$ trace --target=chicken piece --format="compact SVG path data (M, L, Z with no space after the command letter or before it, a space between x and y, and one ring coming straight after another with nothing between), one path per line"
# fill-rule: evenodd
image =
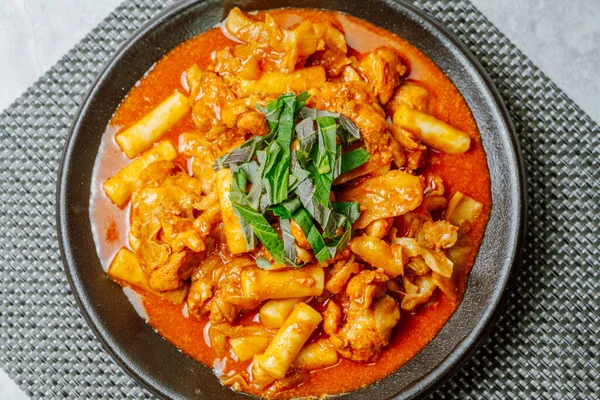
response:
M211 58L212 64L207 69L212 72L214 72L226 81L226 82L233 77L238 74L242 66L241 59L235 56L233 47L228 46L224 48L211 53ZM189 74L186 70L186 74L189 75Z
M387 286L386 283L389 279L383 272L370 270L366 270L361 272L350 280L346 289L346 293L351 301L359 308L365 309L370 307L374 299L385 295Z
M342 318L342 311L339 305L333 300L329 300L326 308L323 314L324 321L323 322L324 331L329 335L332 335L338 331L341 324Z
M388 129L393 138L399 143L400 143L405 150L405 156L406 158L405 169L408 173L424 167L427 161L427 147L420 143L420 137L413 133L394 124L388 124Z
M200 180L202 184L202 193L208 195L215 192L213 190L215 179L216 174L213 167L214 163L206 162L202 158L198 157L193 159L191 167L191 171L194 177Z
M446 249L452 247L456 242L458 238L458 227L442 220L434 222L430 221L425 222L417 234L416 239L420 246L430 249Z
M393 138L399 143L400 143L405 150L406 166L407 171L413 171L424 167L427 160L427 147L420 143L420 136L394 124L388 124L388 129Z
M193 224L193 228L200 234L202 238L206 238L210 233L213 228L220 222L222 222L221 206L219 202L215 202L208 207L194 220ZM196 204L195 206L200 210L201 203Z
M197 64L193 64L185 70L181 78L182 82L182 85L187 92L191 92L191 89L199 83L202 77L203 71Z
M236 306L232 304L225 301L222 296L215 295L210 303L210 314L209 319L212 324L216 325L227 322L233 322L236 318L238 314L238 310Z
M337 294L341 292L348 282L353 274L358 274L363 268L361 264L354 262L350 262L343 260L345 261L339 261L335 263L332 269L333 274L327 283L325 287L330 293Z
M271 131L266 119L265 115L257 111L250 111L243 114L237 121L237 126L240 130L245 131L249 133L254 136L262 136L267 134Z
M199 158L208 163L214 163L218 150L212 141L207 140L203 134L196 132L186 132L179 135L178 146L178 153L187 158L193 158L191 157Z
M405 104L419 111L427 113L431 113L431 103L432 97L428 90L423 87L411 82L406 82L398 87L395 91L392 98L390 100L386 105L386 110L390 116L397 110L401 104Z
M241 287L241 274L244 267L255 265L254 260L248 256L236 256L228 263L214 272L215 288L215 294L211 303L210 320L213 325L217 325L226 322L231 322L235 320L240 310L256 308L260 302L258 300L244 296Z
M213 188L215 181L215 171L213 167L218 156L228 152L230 147L234 146L238 143L219 139L212 141L207 140L206 135L195 132L186 132L179 136L178 152L187 158L192 158L191 169L191 174L201 182L202 186L202 193L208 195L214 192Z
M163 211L160 215L162 230L161 240L169 245L174 253L187 248L195 252L202 252L206 249L204 239L208 234L210 227L202 225L200 230L197 223L198 219L204 220L204 217L198 217L195 221L191 218L183 218L173 213Z
M381 219L371 222L365 229L365 233L370 236L375 237L380 239L386 236L389 232L389 231L393 224L394 220L393 218L384 218L386 219Z
M157 237L162 228L161 223L159 218L155 216L151 216L137 226L141 226L136 235L130 229L129 236L130 243L140 264L141 269L148 275L162 265L166 263L168 258L171 253L171 247L167 244L160 242Z
M420 143L420 139L418 135L413 133L398 126L393 124L388 124L388 129L393 137L408 151L424 150L425 146Z
M236 99L235 95L230 89L222 78L213 72L203 71L196 79L190 82L190 98L192 102L192 115L194 123L202 133L209 132L211 128L220 123L220 110L224 108L228 103Z
M407 172L410 172L418 170L426 166L427 160L427 149L424 147L418 149L406 152L407 157L406 168Z
M223 265L223 262L217 253L212 253L199 263L194 269L191 276L192 280L187 300L189 314L199 318L210 311L210 301L213 295L213 289L215 285L213 278L213 271Z
M194 206L195 209L203 211L208 209L214 206L218 203L219 200L218 195L216 191L212 191L205 196L197 203Z
M158 291L169 291L177 289L183 285L185 280L189 278L195 265L199 262L199 255L191 251L182 251L180 252L171 254L166 263L155 270L150 276L149 284L152 289Z
M223 123L229 128L236 128L240 131L248 133L253 136L260 135L260 136L270 133L270 128L263 113L261 113L255 110L256 103L265 102L262 98L256 95L250 95L250 96L236 100L230 103L221 110L221 118Z
M365 82L328 82L319 90L315 90L311 91L311 97L308 101L308 105L315 108L338 112L342 113L352 120L355 120L361 108L365 107L370 109L380 116L385 119L385 114L383 110L379 105L376 97Z
M235 128L237 125L238 119L252 108L254 107L250 102L252 101L249 99L255 96L251 96L249 97L241 98L231 102L226 105L221 111L221 119L224 124L229 128Z
M166 262L166 257L171 251L178 252L186 248L198 252L204 251L204 238L195 231L193 226L194 218L194 205L201 200L202 185L199 181L183 172L177 172L173 175L165 177L166 173L156 174L154 180L142 179L141 186L132 196L130 240L142 267L148 274ZM152 168L152 172L157 172L158 168Z
M399 216L411 211L418 207L421 203L423 199L423 182L421 177L415 176L399 170L391 170L385 174L371 178L352 188L344 191L339 197L338 201L356 201L360 203L361 216L355 223L353 229L363 229L372 222L379 219Z
M345 324L339 331L331 335L329 339L341 356L356 361L365 362L374 361L380 353L383 347L387 345L393 329L400 319L400 310L395 300L389 294L376 300L369 308L359 308L351 301L346 308Z
M324 38L325 50L317 52L308 60L308 65L320 65L324 67L329 77L337 76L345 70L345 67L349 65L351 61L346 55L347 51L347 45L345 35L331 24L329 21L313 24L318 36Z
M216 73L227 82L228 82L238 74L242 68L242 60L234 55L234 51L230 46L225 48L217 51L212 54L212 57L214 64L212 67L215 73Z
M143 177L140 181L139 188L132 197L130 241L142 268L146 274L150 276L149 283L152 290L163 291L174 290L182 286L183 281L190 277L191 270L202 258L206 249L205 240L212 226L219 221L220 215L218 203L204 210L198 217L193 218L198 212L195 206L202 202L202 186L201 182L172 166L163 163L152 166L147 173L149 178ZM197 222L203 220L203 225Z
M140 175L139 179L136 183L136 188L138 189L148 185L155 182L160 182L165 180L172 175L181 170L174 162L170 161L158 161L148 165L147 167L143 169Z
M401 58L389 48L383 47L370 52L360 63L360 67L361 71L371 85L375 94L378 98L380 103L384 105L388 102L394 93L394 91L401 81L402 76L406 73L407 69L402 63Z
M393 243L389 244L385 241L378 238L366 235L354 237L350 242L349 246L353 253L359 256L360 258L374 267L380 269L392 279L403 273L403 267L405 262L401 246Z
M403 276L402 281L404 288L405 295L401 303L401 308L405 310L410 311L419 305L428 302L433 294L437 286L432 278L432 273L422 276L418 276L414 278L414 284L409 276Z
M212 289L213 285L212 281L207 278L203 278L195 281L192 281L188 295L187 301L189 314L197 318L201 318L205 314L210 311L210 308L206 307L207 304L212 297Z
M399 168L403 168L407 161L406 153L402 145L397 141L390 135L388 135L389 139L389 148L393 158L395 165Z
M162 240L168 242L173 252L178 252L187 248L195 252L202 252L206 249L204 240L208 234L209 226L201 230L197 228L196 221L189 218L182 218L172 214L162 213L160 217L162 229ZM202 216L198 219L205 220Z
M327 82L319 89L314 89L309 92L312 96L308 100L308 105L318 109L338 112L345 115L355 123L358 127L367 149L371 155L371 165L382 166L391 162L393 155L390 149L392 138L388 130L388 124L384 113L375 97L366 83L362 82Z
M363 80L359 73L356 70L352 65L347 65L342 69L341 76L341 80L344 82L362 82Z
M215 203L203 211L201 215L194 219L186 215L182 216L176 211L172 210L161 210L159 217L162 229L161 234L161 240L169 245L173 252L179 252L185 248L189 248L195 252L201 252L205 250L205 245L204 240L210 232L211 227L221 221L220 205ZM202 202L198 201L191 206L195 209Z

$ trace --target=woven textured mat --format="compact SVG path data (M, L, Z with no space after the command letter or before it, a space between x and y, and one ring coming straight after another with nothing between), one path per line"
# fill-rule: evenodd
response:
M490 337L465 367L432 397L439 398L520 398L587 399L600 397L600 285L597 276L600 269L600 128L571 101L466 0L416 0L416 4L453 31L471 50L487 70L507 105L520 138L528 176L529 226L524 261L518 272L517 281L503 315ZM100 68L123 40L168 4L166 0L127 0L0 116L0 364L27 394L35 398L145 398L151 396L124 373L101 347L79 312L63 271L55 229L55 187L59 162L67 131L78 106Z

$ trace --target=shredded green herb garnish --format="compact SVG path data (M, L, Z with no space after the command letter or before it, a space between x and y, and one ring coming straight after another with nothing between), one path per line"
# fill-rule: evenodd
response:
M341 160L341 172L342 174L350 171L361 166L366 163L370 159L370 155L366 149L362 148L359 148L348 152L342 155Z
M319 262L335 257L348 243L351 237L351 226L360 216L359 204L355 202L331 202L330 194L333 181L341 174L359 167L368 161L370 155L366 149L359 148L343 153L348 146L361 139L359 128L349 119L341 114L313 109L305 106L309 95L304 92L298 95L291 93L285 94L263 106L257 105L256 109L264 114L271 129L269 135L252 137L239 147L216 161L215 169L230 168L232 175L230 198L239 221L249 250L254 249L257 237L276 262L299 268L294 237L291 233L291 220L299 225ZM271 262L260 256L256 263L260 268L271 269ZM278 220L282 236L272 227Z

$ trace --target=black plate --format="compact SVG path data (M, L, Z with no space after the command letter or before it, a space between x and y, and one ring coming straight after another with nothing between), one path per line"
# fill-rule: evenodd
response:
M241 398L245 396L222 386L211 370L181 353L141 319L130 305L120 287L108 280L100 265L92 236L88 209L92 171L102 135L114 111L127 93L151 65L180 43L212 27L223 19L231 8L237 5L246 10L277 8L290 5L289 0L188 1L180 2L164 11L141 29L123 45L105 67L85 99L76 117L66 144L58 180L57 209L58 231L65 268L74 294L88 323L113 358L136 380L157 395L172 398ZM496 90L480 65L464 46L436 22L417 9L398 1L382 0L295 0L294 7L324 8L346 12L392 31L410 42L426 54L446 73L463 95L472 111L482 136L491 177L493 206L483 243L468 282L468 289L459 308L432 342L405 366L390 376L359 391L343 395L349 399L417 398L429 393L452 375L483 341L502 308L522 243L525 221L525 200L524 181L517 140L506 110Z

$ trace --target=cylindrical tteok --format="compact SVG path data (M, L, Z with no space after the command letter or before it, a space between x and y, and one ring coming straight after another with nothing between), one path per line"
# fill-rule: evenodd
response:
M275 379L280 379L284 378L287 372L308 339L322 320L322 315L305 303L299 303L281 327L263 354L255 356L254 361L261 369Z

